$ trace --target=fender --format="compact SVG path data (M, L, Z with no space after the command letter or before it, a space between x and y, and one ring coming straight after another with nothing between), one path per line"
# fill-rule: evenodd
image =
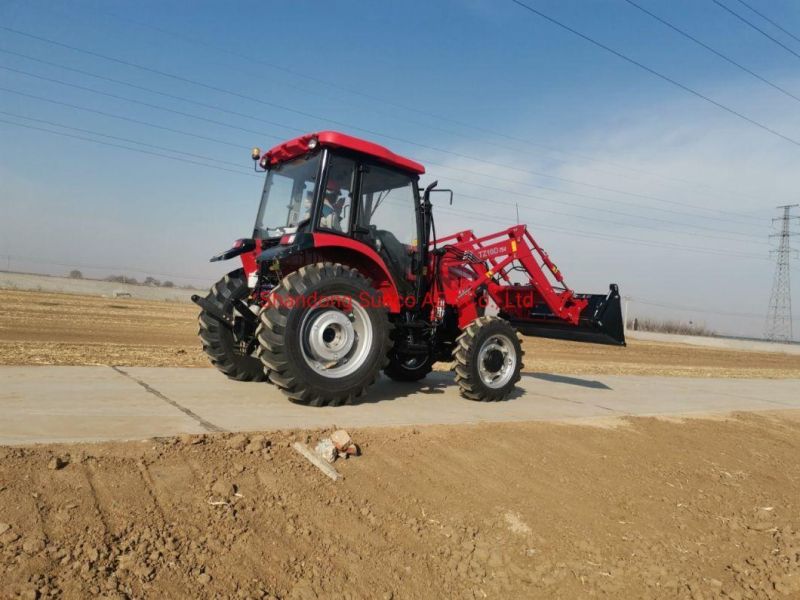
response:
M262 240L247 238L237 239L233 244L232 247L210 258L210 262L225 261L238 256L240 257L246 275L249 276L257 270L256 258L261 251L263 245Z
M279 244L262 249L251 254L242 254L243 262L245 257L255 257L254 261L259 263L277 261L290 270L312 262L327 262L340 263L355 268L372 281L373 285L381 294L383 302L391 313L399 313L401 309L401 299L394 281L382 258L368 244L343 236L334 234L314 232L315 233L300 233L284 236ZM296 266L291 265L294 257L301 258ZM245 272L249 266L245 264Z
M215 255L210 258L208 262L215 262L228 260L247 252L251 252L256 249L256 240L247 238L236 239L231 248Z
M401 308L400 296L395 283L384 261L376 251L365 243L340 235L315 232L313 236L314 240L314 248L333 262L339 262L356 268L372 280L375 287L382 295L383 301L391 313L399 313Z

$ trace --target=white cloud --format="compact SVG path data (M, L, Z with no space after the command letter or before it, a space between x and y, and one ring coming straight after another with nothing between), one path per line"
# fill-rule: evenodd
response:
M687 99L625 115L624 122L602 123L592 130L575 133L552 144L597 158L603 164L571 155L564 163L545 157L535 148L509 154L487 144L480 153L486 161L512 166L508 169L455 157L435 162L487 175L481 178L431 165L428 173L456 189L456 208L487 214L486 222L472 217L439 217L440 233L467 226L486 233L504 227L488 218L514 223L514 208L500 203L520 203L521 215L567 275L568 282L580 291L601 291L606 282L619 281L624 294L653 303L703 309L695 312L633 303L633 311L639 315L693 320L733 335L761 335L775 266L769 259L770 218L777 215L775 205L798 202L797 169L800 148L722 112L697 111L697 100ZM720 96L740 96L761 108L757 117L789 135L800 130L800 111L786 108L783 102L771 102L768 92L751 89L715 91ZM680 204L611 192L514 170L546 171L556 177L666 200ZM548 199L518 197L469 185L469 180ZM579 232L636 238L643 243L593 239ZM643 242L697 248L707 252L651 247ZM536 189L535 184L593 197L582 197ZM476 157L477 143L454 151ZM572 234L550 231L549 227L568 228ZM485 198L484 202L466 198L465 194ZM753 317L725 315L719 313L742 313Z

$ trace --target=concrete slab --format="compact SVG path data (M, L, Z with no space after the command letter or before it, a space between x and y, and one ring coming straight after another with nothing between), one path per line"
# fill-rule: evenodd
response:
M517 392L508 402L480 403L462 399L450 373L433 373L421 383L399 384L384 378L371 388L365 401L355 406L315 408L291 404L274 386L230 381L213 369L124 367L0 367L0 444L36 442L142 438L152 436L225 430L236 431L323 427L335 424L344 427L443 424L537 420L566 421L632 415L683 415L790 409L800 409L800 380L748 380L621 376L582 377L536 373L524 375Z
M43 367L0 367L0 444L15 444L45 442L98 441L113 439L134 439L173 434L177 431L200 432L205 431L198 423L152 395L136 383L107 367Z

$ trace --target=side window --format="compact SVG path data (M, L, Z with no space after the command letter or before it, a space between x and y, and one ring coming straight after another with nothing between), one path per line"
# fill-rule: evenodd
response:
M352 212L352 194L355 178L356 161L346 158L333 155L330 158L325 187L323 192L322 205L319 223L319 227L346 234L350 232L350 223Z
M413 185L409 176L384 168L371 166L362 174L360 203L358 216L359 226L369 229L377 234L376 238L396 247L400 244L406 247L406 253L416 251L418 244L417 217Z

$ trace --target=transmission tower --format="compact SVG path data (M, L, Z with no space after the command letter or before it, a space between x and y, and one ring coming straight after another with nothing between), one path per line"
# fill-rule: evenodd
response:
M793 338L792 321L790 271L790 259L792 252L790 241L791 236L797 234L791 230L790 225L793 219L800 219L800 216L791 216L791 209L800 206L797 204L776 207L783 210L783 216L773 219L773 223L777 222L781 223L780 233L770 235L779 239L778 249L771 252L777 257L776 269L770 299L765 331L765 338L774 341L791 342Z

